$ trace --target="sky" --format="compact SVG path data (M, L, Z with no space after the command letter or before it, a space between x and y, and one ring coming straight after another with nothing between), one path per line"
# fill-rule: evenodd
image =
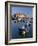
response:
M17 13L21 13L26 14L32 16L32 7L22 7L18 6L14 7L16 6L11 6L11 14L13 15Z

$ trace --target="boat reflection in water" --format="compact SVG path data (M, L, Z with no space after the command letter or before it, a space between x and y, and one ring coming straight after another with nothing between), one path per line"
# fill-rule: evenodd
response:
M20 36L24 38L25 37L26 37L28 32L26 28L23 26L23 27L19 29L19 35L22 35Z

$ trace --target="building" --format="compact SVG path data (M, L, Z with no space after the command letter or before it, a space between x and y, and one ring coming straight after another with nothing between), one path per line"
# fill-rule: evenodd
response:
M28 16L24 14L20 13L16 13L16 17L23 19L29 18L28 17Z

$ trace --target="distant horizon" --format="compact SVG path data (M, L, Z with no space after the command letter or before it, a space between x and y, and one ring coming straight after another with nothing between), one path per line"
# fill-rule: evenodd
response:
M25 15L31 17L33 17L26 14L21 13L19 14L23 14L25 17ZM18 14L20 13L16 13L14 15ZM12 16L13 16L13 15L12 14Z

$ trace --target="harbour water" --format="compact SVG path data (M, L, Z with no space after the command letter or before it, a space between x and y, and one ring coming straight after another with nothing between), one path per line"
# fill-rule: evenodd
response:
M20 23L22 22L18 23L15 23L12 19L11 24L11 37L12 39L23 38L32 38L33 36L32 37L33 33L32 34L33 30L33 26L32 28L33 23L31 23L29 27L27 24L28 23L22 23L24 22ZM26 33L25 37L21 37L24 35L19 35L20 30L19 29L20 27L21 29L24 25L26 29L27 28L28 33ZM27 35L27 36L26 37L26 35Z

